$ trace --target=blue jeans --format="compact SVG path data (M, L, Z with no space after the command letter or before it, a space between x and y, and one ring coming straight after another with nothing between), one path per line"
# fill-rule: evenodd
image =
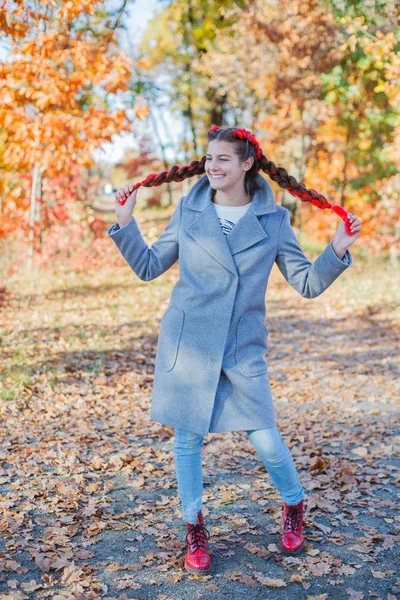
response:
M178 489L184 518L186 522L196 523L196 516L202 505L203 484L202 469L202 452L204 436L181 429L175 429L174 450L175 467L178 485ZM270 428L257 430L247 430L248 437L260 457L281 497L289 505L294 505L301 501L305 495L304 490L300 482L292 456L276 426Z

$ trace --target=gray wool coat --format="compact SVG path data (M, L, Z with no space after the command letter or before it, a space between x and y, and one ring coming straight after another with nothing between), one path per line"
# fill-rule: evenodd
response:
M275 203L273 190L264 177L257 175L261 190L255 192L250 207L227 236L223 233L211 196L212 189L205 174L193 186L187 195L180 199L166 227L150 248L144 240L134 217L122 228L115 222L107 232L133 271L141 280L150 281L164 273L179 259L180 276L172 291L169 304L162 317L157 347L150 418L163 424L205 435L211 432L258 429L275 426L275 416L267 364L268 330L264 322L266 310L265 297L268 280L274 261L290 285L306 298L314 298L324 292L353 261L348 249L342 260L336 255L331 242L312 264L305 256L291 227L288 210Z

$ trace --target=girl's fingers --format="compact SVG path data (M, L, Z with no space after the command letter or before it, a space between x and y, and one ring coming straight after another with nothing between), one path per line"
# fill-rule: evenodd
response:
M133 186L126 186L124 187L119 189L116 194L115 198L118 203L125 202L130 196L133 192L134 191L130 191L133 189Z
M361 223L361 220L355 215L351 213L348 213L348 217L350 221L354 222L357 221Z
M361 230L361 227L358 225L352 225L350 229L353 232L357 232Z
M354 233L358 233L361 229L361 220L355 215L351 213L348 213L348 219L350 223L350 230L354 235Z

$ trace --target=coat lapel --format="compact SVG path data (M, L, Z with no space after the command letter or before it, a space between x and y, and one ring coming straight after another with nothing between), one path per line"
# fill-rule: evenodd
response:
M186 229L186 233L192 236L200 246L232 273L237 275L237 270L228 244L219 222L218 217L210 197L209 204L202 211L199 217L193 221L191 225Z
M226 237L223 232L211 196L212 191L206 174L196 182L187 195L185 206L201 214L187 227L186 232L190 235L215 259L232 273L238 275L233 255L250 247L268 236L257 216L277 211L272 188L261 175L257 175L257 182L262 188L255 192L250 207Z
M258 217L255 215L250 206L246 213L242 216L226 237L227 242L229 246L232 255L244 250L252 246L268 236L261 224Z

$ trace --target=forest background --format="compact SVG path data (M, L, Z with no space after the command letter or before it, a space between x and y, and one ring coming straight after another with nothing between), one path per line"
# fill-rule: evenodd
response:
M390 257L392 267L396 265L400 241L400 29L398 4L388 1L331 0L327 1L188 0L160 1L142 36L134 38L128 25L135 21L135 2L75 2L47 0L43 2L2 2L2 56L0 81L3 101L0 113L0 242L2 283L17 275L25 265L28 272L57 264L59 268L80 270L104 262L109 254L108 226L114 221L114 192L118 187L154 172L204 156L207 131L210 124L242 126L252 129L267 156L299 180L362 218L363 232L355 246L370 256ZM332 238L338 218L303 203L272 183L278 201L290 209L294 226L303 243L326 243ZM195 181L140 191L137 211L152 209L148 219L167 217L169 208ZM111 165L97 151L108 143L127 148L132 147ZM160 232L149 227L149 241Z

